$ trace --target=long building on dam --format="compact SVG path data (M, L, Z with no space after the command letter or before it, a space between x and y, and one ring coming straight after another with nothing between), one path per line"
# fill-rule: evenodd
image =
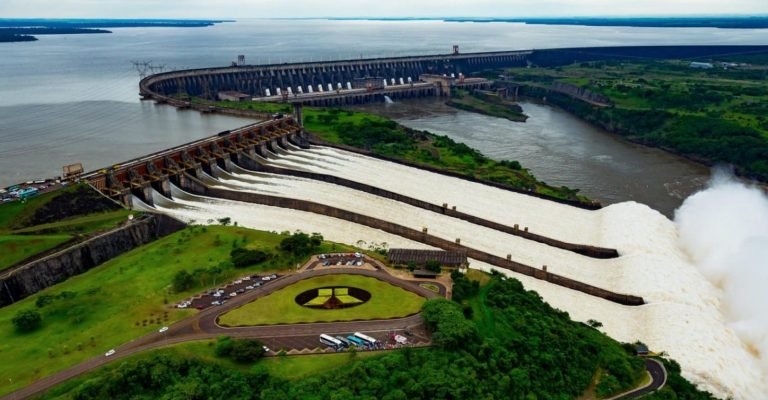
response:
M504 67L525 66L532 51L509 51L462 54L456 46L451 54L302 63L258 65L237 65L221 68L210 68L168 72L149 76L140 82L141 97L184 107L185 99L196 97L212 100L226 99L231 100L247 99L275 101L282 100L311 105L347 104L382 99L385 95L393 98L422 97L448 94L451 87L486 88L491 83L485 79L468 77L472 73Z

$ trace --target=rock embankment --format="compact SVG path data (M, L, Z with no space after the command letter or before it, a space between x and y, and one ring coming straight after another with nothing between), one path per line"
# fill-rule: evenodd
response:
M0 276L0 307L6 306L74 276L85 272L115 257L182 229L186 225L170 216L158 215L149 215L56 253L9 272Z

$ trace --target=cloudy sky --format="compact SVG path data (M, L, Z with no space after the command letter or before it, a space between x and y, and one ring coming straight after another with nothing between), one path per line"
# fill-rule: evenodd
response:
M487 16L510 17L561 16L679 15L734 14L768 14L768 0L434 0L330 0L295 0L291 1L271 0L0 0L0 18L31 17L65 18L76 17L127 18L228 18L354 16L393 17L415 16L426 17L455 16Z

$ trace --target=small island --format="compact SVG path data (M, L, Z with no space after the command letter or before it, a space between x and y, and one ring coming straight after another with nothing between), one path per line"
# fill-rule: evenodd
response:
M106 28L166 27L205 27L212 26L217 23L228 22L220 20L169 20L159 19L141 20L119 19L95 19L91 20L81 19L5 19L0 21L0 42L15 42L34 41L38 40L35 35L91 34L113 33Z

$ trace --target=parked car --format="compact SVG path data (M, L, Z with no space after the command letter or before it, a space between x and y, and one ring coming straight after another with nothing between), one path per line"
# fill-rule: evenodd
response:
M247 290L253 290L255 287L251 285L247 286L244 288Z
M211 303L212 306L217 306L223 304L219 301L217 300L212 302Z
M105 356L108 357L116 353L115 349L110 349L109 351L105 353Z
M237 296L237 293L236 292L232 292L228 295L231 297L233 297Z
M164 333L164 332L168 331L169 327L165 326L163 327L161 327L158 332L160 333Z

